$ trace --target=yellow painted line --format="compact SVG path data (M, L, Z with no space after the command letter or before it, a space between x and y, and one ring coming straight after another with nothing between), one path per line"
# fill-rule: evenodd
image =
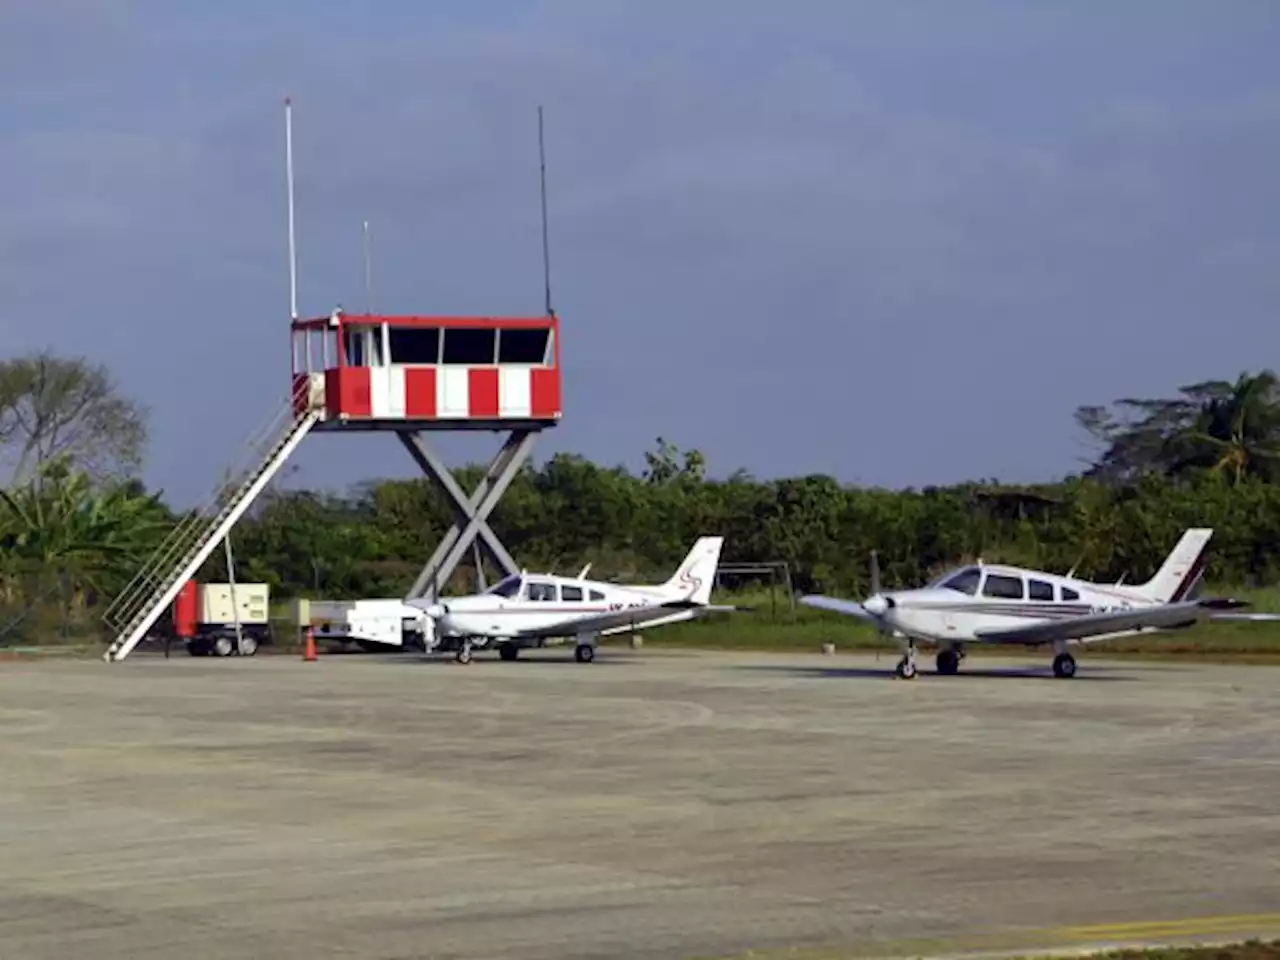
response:
M1073 938L1175 936L1193 936L1237 930L1254 930L1280 927L1280 912L1267 914L1211 916L1155 921L1140 921L1082 926L1063 927L1046 933L1060 933Z
M975 957L1050 956L1068 951L1073 953L1094 952L1112 945L1158 945L1171 940L1217 937L1232 934L1262 934L1280 930L1280 912L1248 915L1223 915L1171 919L972 933L932 938L856 943L827 947L759 950L720 960L851 960L858 958L924 957L970 958Z

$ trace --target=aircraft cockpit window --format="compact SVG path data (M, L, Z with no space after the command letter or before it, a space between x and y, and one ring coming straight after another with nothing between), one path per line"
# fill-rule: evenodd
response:
M1054 598L1054 589L1052 584L1047 582L1034 579L1029 580L1029 599L1037 601L1052 601Z
M489 594L507 598L513 598L518 595L522 584L522 578L517 575L506 577L487 591Z
M556 602L556 587L554 583L538 582L530 582L528 585L528 597L529 601Z
M1024 599L1024 585L1021 577L993 574L988 574L983 585L983 595L987 597L1006 599Z
M940 585L944 588L954 590L961 593L972 596L976 594L981 575L980 571L976 568L968 568L947 579Z
M563 601L568 602L580 602L583 598L582 588L577 586L561 585L561 596Z

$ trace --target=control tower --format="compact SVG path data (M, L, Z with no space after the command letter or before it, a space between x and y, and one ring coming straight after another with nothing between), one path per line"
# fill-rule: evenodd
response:
M103 659L125 660L310 433L380 432L394 434L450 505L456 517L407 595L434 598L477 542L505 576L520 569L487 522L490 515L527 458L539 433L556 425L561 419L560 324L548 301L545 316L518 317L349 314L341 311L313 319L298 319L294 267L291 108L286 101L286 121L292 312L292 367L288 400L252 435L240 460L202 508L187 514L108 608L103 618L116 635ZM507 437L475 491L466 495L428 438L441 431L502 432Z

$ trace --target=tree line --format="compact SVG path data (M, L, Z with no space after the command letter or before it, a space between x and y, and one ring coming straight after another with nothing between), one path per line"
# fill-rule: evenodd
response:
M1280 581L1280 385L1272 371L1186 386L1174 399L1132 399L1079 409L1076 421L1098 441L1098 457L1081 474L1033 486L1011 487L993 481L899 490L851 486L824 475L760 479L740 471L722 479L710 478L703 454L659 440L639 473L562 453L521 470L491 521L516 559L530 569L570 572L591 561L595 576L626 578L666 575L701 534L725 535L724 562L787 564L796 589L860 595L869 588L868 554L877 550L886 586L916 585L954 564L978 558L1133 582L1150 575L1187 525L1217 528L1207 579L1238 588ZM0 454L7 471L0 495L0 632L12 616L52 629L83 618L119 591L181 517L138 480L146 439L146 411L122 395L105 369L87 360L43 354L0 363ZM425 480L372 480L344 493L274 488L262 497L232 535L237 580L269 582L277 596L402 596L453 519L444 501ZM224 553L219 549L199 575L205 580L225 577ZM476 572L467 565L448 586L454 591L474 588ZM468 489L480 479L480 465L459 470L459 481Z

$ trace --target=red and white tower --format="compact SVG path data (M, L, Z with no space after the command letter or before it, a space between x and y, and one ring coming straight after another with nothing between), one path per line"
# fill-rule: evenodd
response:
M107 610L104 619L117 635L103 659L119 661L129 655L310 432L392 432L454 509L455 521L408 592L408 597L435 596L477 542L505 576L520 570L488 523L488 517L529 455L538 433L556 425L561 418L560 325L547 297L546 315L530 317L449 316L348 314L340 311L315 319L298 319L294 246L291 108L286 100L286 162L288 174L292 365L290 400L250 439L244 460L204 507L187 515ZM439 431L504 432L508 436L476 490L466 495L427 438ZM544 268L546 262L544 190Z

